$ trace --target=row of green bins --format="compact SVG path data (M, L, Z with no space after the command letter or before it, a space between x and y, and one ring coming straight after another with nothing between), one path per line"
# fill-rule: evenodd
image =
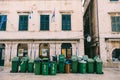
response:
M41 73L41 60L38 56L34 61L35 66L34 71L35 75L40 75Z
M31 73L34 71L34 60L30 59L28 63L28 72Z
M27 71L28 63L28 57L23 57L21 60L20 68L20 72L26 72Z
M102 69L102 60L99 58L95 60L96 66L95 64L96 73L99 74L103 74Z
M75 55L73 55L71 59L72 61L72 73L77 73L78 69L78 65L77 56Z
M82 60L80 61L79 62L79 66L78 67L79 73L85 74L86 72L86 61Z
M14 57L12 60L12 71L10 72L18 72L19 62L19 58L18 57Z
M87 72L90 73L94 73L94 60L92 59L88 59L87 62Z
M53 62L50 62L50 75L56 75L57 71L57 64L54 60Z

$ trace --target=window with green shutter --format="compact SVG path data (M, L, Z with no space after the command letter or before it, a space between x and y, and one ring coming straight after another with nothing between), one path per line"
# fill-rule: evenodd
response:
M40 15L40 30L44 31L48 31L49 29L49 15Z
M7 17L6 15L0 15L0 31L5 31L6 29Z
M120 32L120 16L112 16L111 18L112 30L114 32Z
M62 15L62 30L71 30L71 15Z
M117 0L109 0L112 1L119 1Z
M28 29L28 15L20 15L19 18L19 31L27 31Z

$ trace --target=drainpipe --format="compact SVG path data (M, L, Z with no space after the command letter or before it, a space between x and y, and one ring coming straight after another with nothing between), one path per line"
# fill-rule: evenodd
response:
M98 47L98 54L96 54L100 56L100 39L99 26L99 21L98 8L98 0L96 0L96 6L97 18L97 26L98 38L98 45L97 43Z

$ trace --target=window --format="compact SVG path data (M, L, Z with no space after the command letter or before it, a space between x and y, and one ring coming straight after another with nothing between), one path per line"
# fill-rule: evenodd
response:
M109 0L112 1L119 1L117 0Z
M7 16L5 15L0 15L0 31L5 31L6 29Z
M28 15L20 15L19 18L19 31L27 31L28 29Z
M49 15L41 15L40 18L40 30L46 31L49 30Z
M112 53L112 60L115 61L120 61L120 49L114 49Z
M62 30L71 30L71 15L62 15Z
M112 31L115 32L120 32L120 16L113 16L111 17L112 27Z

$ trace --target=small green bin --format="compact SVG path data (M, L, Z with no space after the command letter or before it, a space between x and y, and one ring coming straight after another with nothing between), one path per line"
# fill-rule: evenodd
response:
M96 64L95 68L96 66L95 70L96 68L96 73L98 74L102 74L103 73L102 70L102 60L100 59L96 59Z
M92 59L88 59L87 62L87 72L90 73L94 73L94 60Z
M85 74L86 72L86 61L83 60L79 62L79 73Z
M48 75L49 71L48 72L49 64L48 62L42 62L42 75Z
M63 62L59 62L59 73L64 73L65 71L65 63Z
M19 58L18 57L14 57L12 60L12 67L11 65L12 69L11 72L18 72L19 64Z
M56 75L57 71L57 64L54 60L53 62L50 62L50 75Z
M35 65L34 71L35 75L40 75L41 73L41 60L38 56L34 61L34 65Z
M27 71L28 63L28 57L23 57L21 60L20 68L20 72L26 72Z
M34 70L34 60L30 59L28 63L28 72L32 73Z

